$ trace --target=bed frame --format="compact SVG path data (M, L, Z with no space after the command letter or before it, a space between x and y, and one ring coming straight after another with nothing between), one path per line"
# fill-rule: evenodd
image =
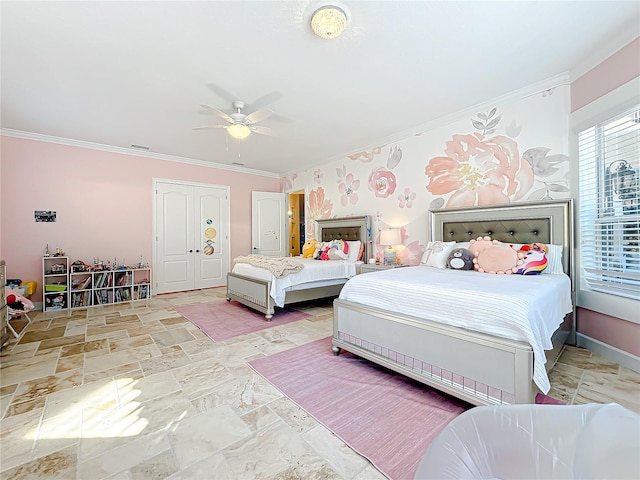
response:
M533 381L533 351L528 343L509 340L431 321L418 318L342 300L336 299L334 303L334 322L332 348L336 356L343 349L475 405L487 405L521 403L533 403L538 390ZM430 211L431 238L435 240L463 242L487 235L494 239L510 243L529 243L538 242L563 245L563 269L573 280L572 241L572 201L515 204L514 205ZM547 372L553 366L565 343L575 343L575 316L573 312L556 331L553 338L554 348L547 352ZM572 280L572 301L575 306L574 286Z
M264 314L267 321L271 320L275 312L275 300L270 296L271 282L229 272L227 276L227 292L226 297L227 301L235 300ZM364 244L364 258L368 259L372 250L371 235L371 222L369 216L352 217L317 220L316 226L317 238L324 242L339 239L350 241L361 240ZM339 295L346 280L344 282L325 286L293 290L286 293L285 305L305 301L329 297L335 297Z

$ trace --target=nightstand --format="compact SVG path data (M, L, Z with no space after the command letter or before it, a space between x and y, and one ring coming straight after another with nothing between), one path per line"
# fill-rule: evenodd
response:
M381 265L371 264L362 264L361 266L360 273L368 273L377 271L386 270L403 267L405 267L405 265L399 264L401 265L396 264L392 265L385 265L379 264Z

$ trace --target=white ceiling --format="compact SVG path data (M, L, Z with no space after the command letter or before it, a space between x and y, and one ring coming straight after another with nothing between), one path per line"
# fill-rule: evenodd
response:
M346 33L330 42L312 34L308 18L323 1L63 2L1 1L1 127L6 135L35 134L125 148L133 144L148 146L150 152L227 165L238 162L247 168L280 174L324 163L417 130L436 119L567 72L575 78L640 34L640 1L525 1L501 2L475 1L354 1L330 2L349 8L351 19ZM246 113L267 105L276 115L260 123L278 132L274 137L253 134L243 141L228 138L224 129L193 131L193 127L224 122L217 116L203 113L201 103L232 113L231 97L247 102Z

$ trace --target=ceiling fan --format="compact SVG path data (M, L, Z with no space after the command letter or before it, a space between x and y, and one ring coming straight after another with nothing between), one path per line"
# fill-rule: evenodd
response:
M224 128L233 137L239 139L244 139L252 133L267 135L274 135L273 130L268 127L256 125L273 114L272 110L266 109L261 109L249 114L242 113L242 109L245 107L245 103L239 100L235 100L231 103L236 112L229 114L205 104L200 105L206 111L217 115L227 122L227 124L220 124L196 127L193 130Z

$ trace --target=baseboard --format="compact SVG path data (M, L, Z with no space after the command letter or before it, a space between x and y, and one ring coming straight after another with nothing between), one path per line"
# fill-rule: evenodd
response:
M640 372L640 357L634 355L582 334L577 333L577 343L579 347L585 348L592 352L597 354L619 364L636 372Z

